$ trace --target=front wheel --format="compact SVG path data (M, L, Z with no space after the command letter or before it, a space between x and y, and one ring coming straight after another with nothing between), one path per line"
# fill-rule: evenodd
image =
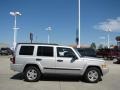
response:
M101 78L101 74L99 69L95 67L90 67L92 68L88 68L85 73L84 75L86 75L84 77L87 82L93 83L97 83Z
M41 76L41 72L40 71L37 67L31 66L30 66L26 68L24 73L25 79L25 81L31 82L35 82L39 80Z

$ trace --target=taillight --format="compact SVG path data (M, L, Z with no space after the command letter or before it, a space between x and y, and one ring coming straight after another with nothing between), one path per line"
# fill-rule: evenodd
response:
M15 57L11 57L13 58L10 58L10 60L14 65L15 63Z

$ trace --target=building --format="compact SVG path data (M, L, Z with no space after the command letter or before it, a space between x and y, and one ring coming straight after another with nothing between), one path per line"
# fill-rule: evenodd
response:
M0 43L0 48L4 48L9 47L9 45L4 43Z

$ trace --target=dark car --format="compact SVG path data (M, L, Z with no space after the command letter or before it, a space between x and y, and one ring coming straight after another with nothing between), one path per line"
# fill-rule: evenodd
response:
M94 49L90 48L76 48L81 55L82 56L83 56L96 57L96 51Z
M115 49L98 49L96 55L97 53L97 57L101 57L107 59L113 60L113 59L118 57L120 53L119 50Z
M9 48L1 48L0 50L0 54L3 55L12 55L13 53L13 51Z
M0 49L0 56L2 52L1 51Z

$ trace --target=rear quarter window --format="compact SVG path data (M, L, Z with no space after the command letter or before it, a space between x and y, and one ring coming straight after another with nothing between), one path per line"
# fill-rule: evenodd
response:
M21 46L19 53L19 55L33 55L34 47L35 46Z

